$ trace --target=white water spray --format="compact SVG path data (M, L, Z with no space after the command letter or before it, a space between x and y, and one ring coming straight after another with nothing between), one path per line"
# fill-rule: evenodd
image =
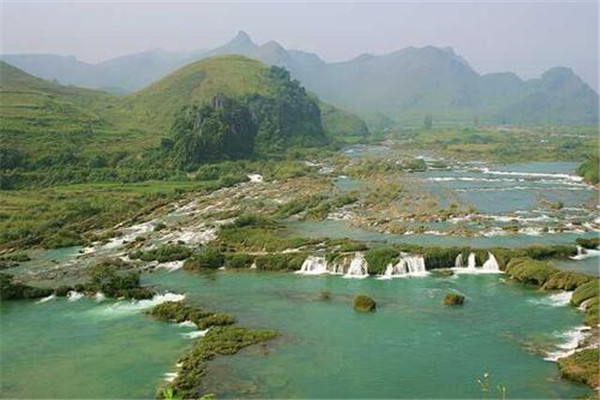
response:
M303 263L300 270L295 273L301 274L310 275L318 275L328 273L327 262L324 257L314 256L308 256L306 260Z
M363 253L359 252L356 252L353 259L352 259L344 277L349 278L364 278L368 276L368 265Z

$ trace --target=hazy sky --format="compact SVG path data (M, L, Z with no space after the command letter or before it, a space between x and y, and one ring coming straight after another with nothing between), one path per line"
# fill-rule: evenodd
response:
M596 1L582 2L437 2L387 2L383 3L311 2L165 2L152 1L120 2L88 2L12 1L2 0L2 53L52 53L74 55L83 61L97 62L121 55L153 48L172 50L210 48L226 42L240 30L246 30L258 44L275 39L285 47L315 52L328 62L352 58L362 53L380 54L409 46L435 45L452 47L480 73L511 70L526 78L536 77L547 68L558 65L571 67L596 89L598 78L598 5Z

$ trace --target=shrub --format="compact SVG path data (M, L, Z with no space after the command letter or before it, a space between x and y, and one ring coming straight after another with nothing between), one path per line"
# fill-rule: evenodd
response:
M382 274L385 272L387 265L391 263L394 264L398 261L399 257L399 252L392 248L383 248L379 249L375 249L369 250L365 253L365 258L368 264L368 270L369 274L374 275Z
M254 260L254 256L246 253L233 253L225 255L225 267L234 269L245 268L249 268L252 264Z
M187 258L193 253L187 246L176 244L165 244L167 245L162 245L155 249L144 252L145 251L138 250L130 253L129 257L133 259L139 259L143 261L157 261L160 263L182 260Z
M223 266L225 262L225 258L224 254L218 251L211 248L206 248L203 250L195 254L186 260L184 264L184 268L188 270L195 270L207 268L210 269L215 269L219 268Z
M307 255L301 252L294 253L287 253L269 254L257 257L255 263L258 270L267 271L293 271L300 270L303 263Z
M364 295L357 295L354 299L353 305L355 310L361 312L372 312L376 310L376 304L375 300L368 296Z
M584 248L590 249L594 249L598 248L599 245L600 247L600 238L595 237L597 238L577 238L576 240L576 244Z

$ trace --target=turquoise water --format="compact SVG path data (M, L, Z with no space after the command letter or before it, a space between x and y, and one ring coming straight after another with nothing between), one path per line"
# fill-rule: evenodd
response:
M272 343L267 356L255 350L237 356L219 358L207 380L209 386L219 397L290 398L480 398L481 394L474 380L486 371L492 374L494 384L505 384L511 398L569 398L587 392L585 388L559 380L556 364L543 360L538 351L550 350L562 340L556 335L581 323L582 315L570 306L553 306L546 302L548 295L519 285L505 283L502 275L464 276L447 279L431 277L382 281L374 279L352 280L336 277L308 277L291 274L219 273L209 278L181 272L148 276L148 280L170 290L185 292L191 301L234 312L242 325L280 329L281 338ZM353 312L350 299L357 293L371 294L378 303L377 313L367 315ZM441 304L444 293L456 289L468 297L464 308L447 308ZM324 290L331 291L332 301L319 301L319 293Z
M476 236L472 237L428 234L416 234L408 235L380 233L353 226L347 221L339 220L325 220L323 221L296 221L288 222L287 226L295 233L299 235L316 238L348 238L356 240L411 244L426 246L467 246L475 248L504 247L526 247L536 245L563 244L573 244L577 238L583 237L594 238L599 234L592 232L580 234L567 232L561 233L532 235L522 234L511 234L491 236Z
M293 274L245 273L219 273L200 275L179 272L146 274L143 280L162 289L185 294L191 303L233 313L244 326L279 329L281 337L269 344L267 352L257 347L233 356L216 358L205 381L218 398L481 398L475 379L485 372L491 373L493 384L506 384L509 398L569 398L590 392L587 388L560 380L555 363L544 361L542 355L565 340L559 335L582 322L582 314L572 307L552 305L546 293L505 282L502 275L463 275L453 278L424 277L383 281L372 279L354 280L328 276L308 277ZM151 398L166 372L173 372L175 360L191 346L191 340L181 336L190 329L154 321L144 315L139 303L96 301L85 298L74 302L58 299L39 304L32 301L1 303L2 336L0 361L2 396L17 398ZM379 304L375 314L360 314L352 311L351 300L358 292L372 295ZM449 308L441 304L444 293L456 290L467 296L465 307ZM323 290L331 292L331 301L318 300Z
M86 298L71 302L64 299L55 299L41 304L31 301L0 302L0 332L2 339L0 343L0 384L2 398L154 398L155 392L163 378L163 374L174 369L175 360L190 347L190 340L180 335L188 330L173 324L157 323L144 315L140 309L128 306L128 302L120 302L119 307L115 307L116 302L106 301L99 303L92 299Z

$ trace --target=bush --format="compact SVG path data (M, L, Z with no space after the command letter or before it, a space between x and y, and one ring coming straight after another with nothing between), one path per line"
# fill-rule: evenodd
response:
M255 259L256 269L264 271L279 271L283 272L300 270L303 263L307 256L305 253L299 252L294 253L284 253L270 254L259 256Z
M368 270L369 274L374 275L379 275L384 273L388 264L394 264L398 261L399 257L399 252L392 248L382 248L380 249L376 249L368 250L365 254L365 258L368 264Z
M599 247L600 245L600 238L577 238L576 240L576 244L584 248L589 249L595 249Z
M104 293L106 296L116 298L123 297L137 299L146 299L154 296L154 291L149 288L140 287L140 273L137 271L130 271L126 272L122 270L130 267L130 265L118 259L106 260L99 263L89 269L88 274L90 277L90 281L84 285L85 290Z
M444 298L443 303L446 305L463 305L465 300L465 296L457 293L447 293Z
M225 255L225 267L233 269L248 268L251 266L254 260L254 256L246 253L234 253Z
M186 260L184 264L184 269L191 270L206 269L215 269L219 268L223 266L225 262L225 258L224 254L218 251L211 248L206 248L200 252L195 254Z
M157 261L161 263L182 260L187 258L193 253L187 246L176 244L168 244L166 245L162 245L155 249L144 252L145 251L138 250L130 253L129 257L133 259L139 259L143 261Z
M376 310L376 304L375 300L368 296L364 295L357 295L354 299L353 306L356 311L365 312L372 312Z

